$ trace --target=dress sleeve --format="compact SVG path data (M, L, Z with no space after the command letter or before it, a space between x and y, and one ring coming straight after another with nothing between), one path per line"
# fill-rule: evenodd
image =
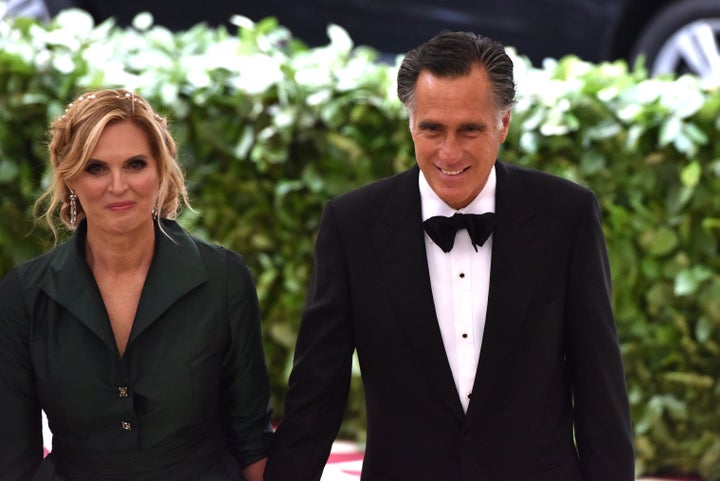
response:
M0 476L3 481L30 481L42 459L43 453L41 410L35 389L34 372L29 347L29 330L30 324L24 307L23 296L18 270L12 270L0 283L0 407Z
M244 467L266 457L272 431L270 423L270 388L262 341L259 307L255 285L248 267L240 255L231 251L226 251L228 263L228 318L231 338L229 347L224 357L222 381L224 413L224 426L228 447L240 465Z

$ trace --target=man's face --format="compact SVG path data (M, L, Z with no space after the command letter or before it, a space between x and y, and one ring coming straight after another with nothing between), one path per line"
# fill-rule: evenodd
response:
M506 138L510 122L510 112L499 113L491 101L491 86L485 68L474 67L468 75L457 78L437 77L425 70L420 73L416 84L414 108L410 116L410 126L415 148L416 160L430 186L443 201L456 210L467 206L482 190L497 157L500 145Z

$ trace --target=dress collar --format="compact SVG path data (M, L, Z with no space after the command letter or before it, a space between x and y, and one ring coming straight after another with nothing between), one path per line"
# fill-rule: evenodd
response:
M207 280L208 276L205 263L199 251L196 241L174 221L162 219L163 233L156 224L156 239L154 256L143 289L128 345L145 329L182 296ZM69 240L54 250L49 268L37 281L39 288L74 315L111 347L115 349L114 339L105 307L97 285L85 258L85 240L87 228L84 220Z

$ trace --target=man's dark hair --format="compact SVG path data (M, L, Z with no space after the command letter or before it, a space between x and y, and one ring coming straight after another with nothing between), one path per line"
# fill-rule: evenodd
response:
M487 70L492 88L492 100L499 112L510 110L515 102L515 86L513 78L513 63L502 44L484 36L469 32L452 32L444 31L407 53L398 71L397 86L398 97L409 112L412 112L416 83L421 72L425 70L438 77L455 78L469 74L474 66L479 66Z

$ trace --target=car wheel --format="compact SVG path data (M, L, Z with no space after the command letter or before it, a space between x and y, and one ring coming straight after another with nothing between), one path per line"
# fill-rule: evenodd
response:
M718 42L720 38L720 3L716 0L684 0L670 5L654 15L647 24L638 38L631 58L635 59L640 55L644 55L646 65L651 75L692 73L706 79L720 83L720 52L718 48Z

